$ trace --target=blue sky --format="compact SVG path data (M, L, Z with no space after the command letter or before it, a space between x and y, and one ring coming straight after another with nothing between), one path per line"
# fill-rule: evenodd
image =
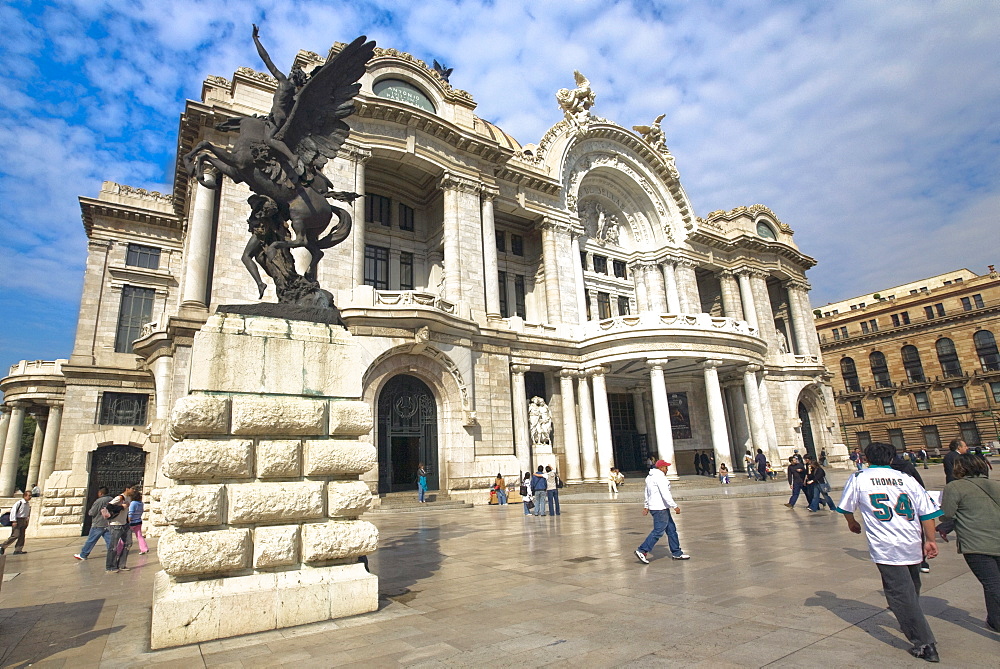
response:
M0 145L6 147L0 178L0 373L17 360L68 357L73 341L86 249L77 196L97 196L102 179L167 192L172 179L177 126L184 98L197 98L206 75L230 76L242 64L263 70L250 39L250 24L256 22L275 62L286 68L299 48L325 53L331 43L366 34L378 43L453 66L452 84L474 94L479 115L498 124L523 143L536 142L561 116L554 99L556 89L571 86L574 68L586 74L598 96L594 112L628 127L667 113L662 124L696 214L763 202L794 229L797 245L821 263L810 273L814 306L961 267L982 273L990 262L1000 265L1000 159L1000 6L995 1L805 2L548 0L298 1L85 0L60 2L5 1L0 7L4 38L0 46Z

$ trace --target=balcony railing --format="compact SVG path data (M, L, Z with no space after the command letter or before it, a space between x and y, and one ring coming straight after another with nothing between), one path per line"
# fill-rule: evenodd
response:
M50 361L38 360L33 361L23 360L13 365L9 369L9 376L22 375L62 375L61 368L62 364L68 362L65 358Z

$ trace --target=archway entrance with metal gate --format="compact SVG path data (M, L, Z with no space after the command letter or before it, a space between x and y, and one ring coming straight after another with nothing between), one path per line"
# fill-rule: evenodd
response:
M798 416L801 422L801 434L806 454L816 456L816 451L813 433L811 427L811 423L808 409L804 403L800 402L798 405Z
M122 492L126 486L135 484L141 487L144 480L146 452L141 448L124 445L99 446L91 455L91 463L86 506L84 507L82 535L88 535L92 520L87 512L98 497L98 488L107 487L112 497Z
M412 490L416 490L418 464L423 461L427 474L428 490L439 490L436 401L428 386L416 377L404 374L393 377L382 390L378 402L378 459L379 480L378 489L380 494Z

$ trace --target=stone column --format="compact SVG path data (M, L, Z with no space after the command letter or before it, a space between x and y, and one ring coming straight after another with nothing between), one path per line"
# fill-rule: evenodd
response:
M769 354L777 354L778 348L777 337L768 289L766 283L767 273L751 269L749 273L749 280L751 288L751 297L756 312L760 337L769 344Z
M741 271L737 273L739 284L740 295L742 300L745 319L751 327L759 329L760 325L751 283L751 277L749 272L745 271Z
M185 276L181 307L190 309L207 310L210 299L208 295L208 274L211 263L210 253L212 245L215 214L216 188L221 187L222 177L213 170L205 169L204 178L215 185L214 189L207 187L196 181L193 208L188 229L188 245L185 252Z
M638 263L630 265L630 269L632 276L636 293L637 313L646 312L650 310L649 301L649 296L646 287L644 272L644 266Z
M352 148L349 154L355 165L355 179L354 190L359 196L354 202L354 221L351 233L353 246L353 286L364 286L365 249L366 241L366 163L372 156L371 151L359 148Z
M779 457L777 436L773 418L773 410L769 392L766 384L767 370L762 370L758 386L758 392L764 420L764 429L767 441L768 448L764 450L768 453L768 459L773 463L778 463Z
M653 403L654 427L657 440L659 458L671 463L667 473L668 478L672 480L678 480L677 468L673 446L672 430L668 397L664 379L664 368L667 363L666 359L649 360L651 389Z
M577 297L577 307L579 314L578 322L582 324L587 321L587 306L585 294L585 286L583 268L581 262L581 252L578 234L574 233L571 236L571 251L573 255L574 279L576 287Z
M601 481L598 465L598 453L594 430L594 414L588 372L581 372L579 384L579 402L582 464L584 481L592 483Z
M525 365L513 364L511 368L512 380L512 414L514 422L514 432L515 454L521 467L522 471L532 471L528 424L527 403L524 374L531 369Z
M751 439L754 450L754 455L757 455L755 449L759 448L768 453L769 449L764 412L760 395L758 381L756 373L762 369L759 365L749 365L744 369L743 382L743 389L749 418Z
M4 404L0 404L0 464L3 460L3 456L9 424L10 424L10 408Z
M741 320L745 320L743 302L741 299L734 272L730 270L724 270L718 273L721 290L722 303L724 316Z
M681 307L683 313L692 314L702 313L702 308L700 294L698 289L696 273L695 274L696 263L687 259L682 259L677 262L676 269L677 282L679 287Z
M647 434L647 430L646 415L644 401L644 392L637 388L632 390L634 414L637 432L643 435Z
M723 462L731 461L730 444L726 424L724 405L717 369L723 364L718 360L708 360L703 363L703 369L712 442L715 454L716 466Z
M27 404L22 402L12 402L11 407L11 412L7 432L2 464L0 462L0 497L9 497L13 495L15 490L16 476L20 456L21 438Z
M45 482L54 470L61 425L62 409L62 404L54 404L50 406L43 443L40 470L38 476L39 482L44 491Z
M36 424L29 463L29 468L27 474L26 489L30 490L39 480L39 473L42 456L44 438L46 429L46 418L40 414L40 412L33 413L36 421Z
M671 261L666 261L661 264L660 268L663 276L666 294L667 312L673 314L681 313L680 298L675 270L675 264Z
M731 411L733 433L735 437L734 441L739 450L733 454L732 470L736 470L737 465L742 465L744 452L749 449L754 455L752 438L748 418L747 405L741 379L737 379L735 383L728 386L730 403L728 405Z
M809 288L809 284L803 281L795 280L789 280L786 284L789 306L789 313L792 323L797 352L800 355L817 355L818 341L816 337L814 321L808 309L808 301L807 292Z
M565 479L567 483L583 483L580 450L577 429L576 413L577 409L574 390L573 380L575 372L564 369L559 372L560 378L560 391L562 402L564 446L566 458L566 466Z
M645 272L648 289L650 294L651 310L657 313L662 313L666 311L668 306L665 279L658 266L654 264L648 264Z
M443 203L444 211L443 232L444 254L444 297L455 304L463 301L463 288L461 284L461 262L470 260L461 258L461 243L459 217L459 190L463 184L447 173L441 182L441 187L444 193Z
M547 323L557 324L562 322L561 313L561 298L559 286L558 267L558 255L556 237L557 225L553 222L547 220L541 225L543 248L543 261L545 269L545 292L548 315Z
M494 200L499 194L499 190L494 187L485 186L480 190L483 244L484 279L486 295L486 312L488 317L495 318L500 318L498 266L494 214Z
M171 402L170 384L172 376L173 356L160 354L150 365L154 380L155 402L155 419L160 420L168 420Z
M607 476L614 465L614 458L610 415L605 374L607 369L599 366L593 369L593 394L595 421L596 425L598 465L599 477L603 478Z

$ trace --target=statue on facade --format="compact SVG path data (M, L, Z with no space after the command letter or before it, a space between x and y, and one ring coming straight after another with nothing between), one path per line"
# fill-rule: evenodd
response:
M231 152L203 140L182 158L186 168L204 187L217 188L219 181L206 175L206 169L214 168L237 183L246 183L255 194L248 201L251 206L250 226L252 235L242 261L255 280L261 296L265 287L254 263L261 265L273 279L277 271L285 288L278 291L279 302L319 308L331 295L316 283L318 263L326 250L348 238L353 217L347 208L333 204L329 200L351 203L358 194L333 191L331 182L321 172L327 161L336 156L351 130L344 120L354 112L353 97L360 91L359 81L376 47L362 35L307 75L295 67L286 78L276 69L259 40L256 25L252 36L262 59L278 81L270 113L266 117L254 116L227 119L216 125L219 131L236 133ZM308 271L300 278L293 265L277 257L291 248L307 248L311 257ZM322 237L336 213L339 222ZM303 288L314 285L312 292Z
M433 62L433 69L441 78L445 83L450 83L450 76L453 71L453 68L449 68L444 65L440 63L435 59Z
M566 120L578 126L586 126L590 119L590 109L594 104L596 96L592 90L588 79L578 71L574 71L577 88L573 89L559 89L556 95L557 102L564 113Z
M533 445L550 445L551 441L552 421L551 412L545 402L541 397L535 396L529 402L528 413L530 434Z
M661 121L665 118L665 114L660 114L653 122L650 126L641 125L633 126L632 129L636 132L656 151L661 154L668 167L668 172L675 178L679 176L674 159L665 143L665 135L660 125Z

